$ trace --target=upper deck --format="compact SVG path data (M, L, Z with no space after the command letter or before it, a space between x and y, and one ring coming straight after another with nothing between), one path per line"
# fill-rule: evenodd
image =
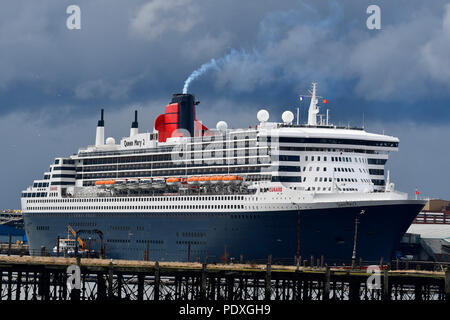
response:
M319 123L314 120L317 114L309 118L307 124L294 124L292 112L287 111L282 115L283 122L268 122L268 112L262 109L258 114L259 123L255 128L243 129L229 129L227 124L220 120L215 130L209 130L193 116L194 126L189 125L191 132L173 130L172 125L174 110L179 110L179 103L172 103L166 107L166 114L158 118L158 129L151 133L138 133L137 114L130 130L130 136L122 138L117 145L113 138L104 139L104 126L103 113L97 127L96 144L79 149L78 153L66 158L56 158L43 180L36 180L33 185L23 193L23 197L59 197L65 195L70 188L95 187L100 180L112 180L127 184L133 190L135 182L145 185L147 180L158 179L164 181L170 178L208 177L234 175L241 177L247 186L260 182L266 184L269 188L278 183L302 192L338 193L343 192L372 192L389 191L393 188L385 174L385 165L389 153L398 150L399 139L395 137L367 132L362 128L335 126L321 119ZM310 110L319 110L313 94ZM213 190L204 184L202 192L222 192L222 190ZM195 108L193 96L188 96L191 108ZM172 192L167 184L166 192ZM176 99L185 99L183 94ZM183 121L179 120L178 125L183 125ZM182 112L190 112L188 108Z

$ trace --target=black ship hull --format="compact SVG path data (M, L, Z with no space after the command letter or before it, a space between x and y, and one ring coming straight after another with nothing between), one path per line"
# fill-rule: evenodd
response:
M401 201L390 201L385 204L301 210L245 212L172 212L74 213L24 213L25 227L32 255L39 255L44 247L48 253L56 246L58 236L63 238L67 237L67 224L76 229L88 248L99 252L102 245L107 258L141 260L145 257L153 261L204 261L207 256L209 262L220 262L225 260L263 262L271 255L274 262L293 263L297 253L305 260L323 258L327 264L351 263L355 236L355 225L357 225L356 250L356 259L376 263L382 258L386 261L391 258L402 237L415 217L423 207L423 201L403 200ZM98 231L102 232L103 240L100 239Z

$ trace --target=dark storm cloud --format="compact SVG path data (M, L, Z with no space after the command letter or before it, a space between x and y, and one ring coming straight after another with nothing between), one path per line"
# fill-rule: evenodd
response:
M445 0L349 1L307 0L303 1L235 0L220 1L204 0L134 0L122 1L100 0L48 0L32 1L17 0L2 3L0 13L0 126L2 158L0 207L17 207L19 192L35 178L40 177L54 157L72 154L81 146L93 143L98 110L103 106L106 110L106 136L113 136L117 141L128 133L134 108L139 110L141 131L152 131L154 118L161 112L173 93L181 91L185 80L194 70L214 58L220 66L203 74L190 84L190 89L201 101L198 114L208 127L214 127L217 120L226 120L231 127L245 127L256 122L255 113L263 106L270 111L272 120L277 121L285 109L295 111L300 93L306 92L313 80L319 82L319 94L328 97L333 123L347 124L376 123L401 138L400 153L392 155L391 176L400 188L407 191L422 181L423 194L448 197L447 182L422 170L414 176L426 160L429 167L440 167L442 172L449 172L447 139L450 133L445 124L450 120L450 7ZM67 30L66 25L66 7L75 3L81 7L81 30ZM371 3L381 6L381 30L367 30L366 25L366 9ZM302 116L306 110L306 103L302 108ZM420 151L414 141L420 141ZM443 145L441 151L433 145Z
M189 1L80 1L82 19L81 30L67 30L65 23L68 16L65 11L71 1L23 1L7 3L1 14L0 49L1 54L0 95L3 114L20 109L32 110L50 106L58 107L63 101L83 109L100 102L124 105L133 101L143 101L164 95L168 98L170 93L178 90L192 69L209 57L219 56L229 48L237 46L252 39L257 31L259 22L269 10L281 6L266 1L244 5L236 14L235 5L239 2ZM29 99L18 96L16 90L33 93ZM232 22L241 18L243 26Z
M35 111L42 108L58 108L62 105L73 105L74 117L85 111L91 113L100 105L125 106L157 99L169 99L172 92L180 91L189 74L211 58L222 59L221 72L207 73L192 84L191 89L207 103L213 105L218 98L230 100L230 106L247 103L290 105L295 104L298 93L307 89L311 81L318 81L323 92L341 102L350 95L361 104L379 103L381 118L394 102L409 105L409 117L420 117L420 106L427 102L447 119L450 113L436 103L448 99L450 71L449 58L450 8L442 1L313 1L229 1L185 0L79 1L82 17L82 30L66 29L66 8L72 1L44 1L19 1L3 4L0 16L0 88L1 114L22 110ZM380 5L382 12L382 31L370 31L365 27L367 6L372 3ZM351 114L354 106L343 104L338 106L345 117ZM394 109L392 117L405 116Z

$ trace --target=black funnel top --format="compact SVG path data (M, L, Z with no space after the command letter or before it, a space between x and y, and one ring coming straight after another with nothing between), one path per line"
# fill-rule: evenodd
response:
M138 117L138 112L139 111L135 110L135 119L133 123L132 121L132 126L130 127L134 128L138 128L138 119L137 121Z
M104 109L101 109L101 118L98 122L98 127L104 127Z
M195 110L195 96L191 94L173 94L172 103L179 103L178 114L178 128L187 130L193 138L194 134L194 130Z

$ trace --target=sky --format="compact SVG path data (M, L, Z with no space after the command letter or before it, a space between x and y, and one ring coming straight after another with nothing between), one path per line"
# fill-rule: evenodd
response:
M190 83L189 90L200 102L196 116L211 128L220 120L225 120L230 127L237 128L256 124L256 112L263 107L270 112L271 120L280 121L282 112L300 107L303 120L308 105L297 98L310 88L312 82L318 82L318 94L327 98L331 121L337 124L364 125L367 131L400 137L400 151L391 154L387 166L397 189L412 194L417 187L423 197L450 199L450 126L450 2L417 0L374 1L354 0L288 0L284 1L252 0L129 0L125 1L99 0L11 0L2 2L0 13L0 178L0 208L19 208L21 191L41 177L56 156L68 156L95 142L95 128L101 107L105 109L105 134L118 140L128 135L134 110L138 110L140 131L152 131L155 117L162 113L172 94L182 92L185 80L196 70L213 59L216 64ZM382 29L368 29L366 22L371 14L365 11L371 5L379 5ZM71 4L80 7L80 29L67 29L67 20L71 16L66 11Z

